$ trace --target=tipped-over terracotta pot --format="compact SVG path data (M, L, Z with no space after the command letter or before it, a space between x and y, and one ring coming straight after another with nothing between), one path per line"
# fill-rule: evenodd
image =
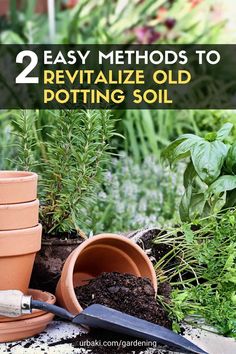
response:
M20 290L24 293L27 293L28 288L33 266L36 253L41 248L41 241L42 227L40 224L35 227L18 230L4 231L0 231L0 290L10 290L8 289Z
M73 251L65 262L59 282L57 286L56 295L58 302L72 313L76 314L82 311L82 308L77 300L74 290L74 288L85 284L90 279L96 277L103 272L116 272L133 274L137 276L146 277L150 279L156 292L157 290L157 282L154 268L148 257L142 249L131 240L124 236L112 234L102 234L93 237L85 241Z
M37 197L37 174L32 172L18 171L0 171L0 204L11 204L27 202L35 200Z
M23 203L14 204L10 204L0 205L0 231L5 230L13 230L33 227L38 224L39 202L40 201L36 200L35 201Z

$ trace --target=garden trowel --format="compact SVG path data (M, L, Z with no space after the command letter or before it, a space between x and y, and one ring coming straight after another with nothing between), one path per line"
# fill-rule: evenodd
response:
M175 346L193 353L203 354L207 354L205 351L183 337L166 328L118 311L99 304L94 304L89 306L80 313L75 316L63 308L40 301L31 299L33 297L23 295L21 291L15 290L9 291L0 291L0 315L11 317L17 317L22 315L31 313L33 309L37 309L52 313L75 324L82 326L87 326L93 328L100 328L148 340L157 342L166 345Z

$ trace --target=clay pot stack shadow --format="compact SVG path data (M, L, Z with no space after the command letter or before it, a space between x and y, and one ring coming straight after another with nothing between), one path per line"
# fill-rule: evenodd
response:
M16 289L26 293L28 289L30 279L35 258L36 252L40 250L41 244L42 227L38 222L39 206L39 202L37 198L37 174L31 172L15 171L0 171L0 290Z

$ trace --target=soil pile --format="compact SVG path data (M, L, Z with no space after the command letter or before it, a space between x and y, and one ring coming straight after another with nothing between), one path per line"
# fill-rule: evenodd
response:
M171 328L171 322L168 318L166 313L162 306L156 302L155 296L155 292L150 280L146 278L137 277L130 274L123 274L115 272L111 273L103 273L95 279L91 279L88 284L75 289L76 296L82 307L86 307L95 303L101 304L140 318L166 327ZM143 353L149 348L153 348L149 353L156 354L170 354L175 353L174 349L167 346L157 345L157 343L136 338L102 329L93 329L90 333L79 335L73 338L66 338L54 343L49 344L50 347L68 343L72 344L73 349L72 353L78 353L77 350L86 349L92 354L134 354ZM162 295L168 303L171 289L168 283L159 284L158 290L158 294Z
M98 303L145 320L170 328L171 328L171 321L168 319L167 314L161 305L156 302L155 296L155 292L150 280L146 278L137 277L130 274L124 274L114 272L110 273L103 273L95 279L91 279L88 284L75 289L76 296L82 307L86 307L93 304ZM99 343L91 348L85 345L84 348L88 349L92 349L92 353L96 354L125 353L139 353L144 351L151 345L150 342L145 345L145 341L137 345L138 342L143 340L108 331L98 329L92 330L89 334L76 337L72 344L74 348L80 348L83 341L87 340L91 342L99 339ZM159 288L159 292L168 302L171 290L169 284L163 284ZM155 353L170 353L164 346L158 346L159 349L155 350ZM106 346L102 344L108 341L117 343L113 346Z
M115 272L111 273L103 273L95 279L90 280L88 284L75 289L76 296L82 307L86 307L92 304L98 303L106 306L151 322L170 328L171 328L171 321L169 320L165 311L156 301L155 296L155 292L150 280L146 278L137 277L130 274L123 274ZM171 289L165 289L165 297L170 295L166 293Z

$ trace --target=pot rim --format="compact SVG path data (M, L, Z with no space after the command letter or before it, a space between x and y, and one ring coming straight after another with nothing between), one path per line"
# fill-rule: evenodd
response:
M1 204L0 205L0 212L1 210L10 209L21 209L23 207L30 208L35 206L39 206L39 201L40 200L36 199L35 200L27 202L17 203Z
M11 230L4 230L0 231L0 239L2 235L3 236L11 236L13 237L19 235L19 234L23 236L24 235L32 234L33 233L37 233L42 230L42 225L40 223L35 226L27 228Z
M35 172L23 171L14 171L2 170L4 171L0 171L0 184L3 183L18 183L34 181L34 180L37 181L38 177L38 176Z
M69 239L69 238L64 240L55 238L49 239L45 239L43 235L42 240L42 245L47 246L58 246L73 245L77 244L79 245L85 242L81 239Z
M14 230L10 230L0 231L0 259L5 258L25 255L35 253L39 251L41 247L41 243L42 225L38 224L37 226L29 228Z

